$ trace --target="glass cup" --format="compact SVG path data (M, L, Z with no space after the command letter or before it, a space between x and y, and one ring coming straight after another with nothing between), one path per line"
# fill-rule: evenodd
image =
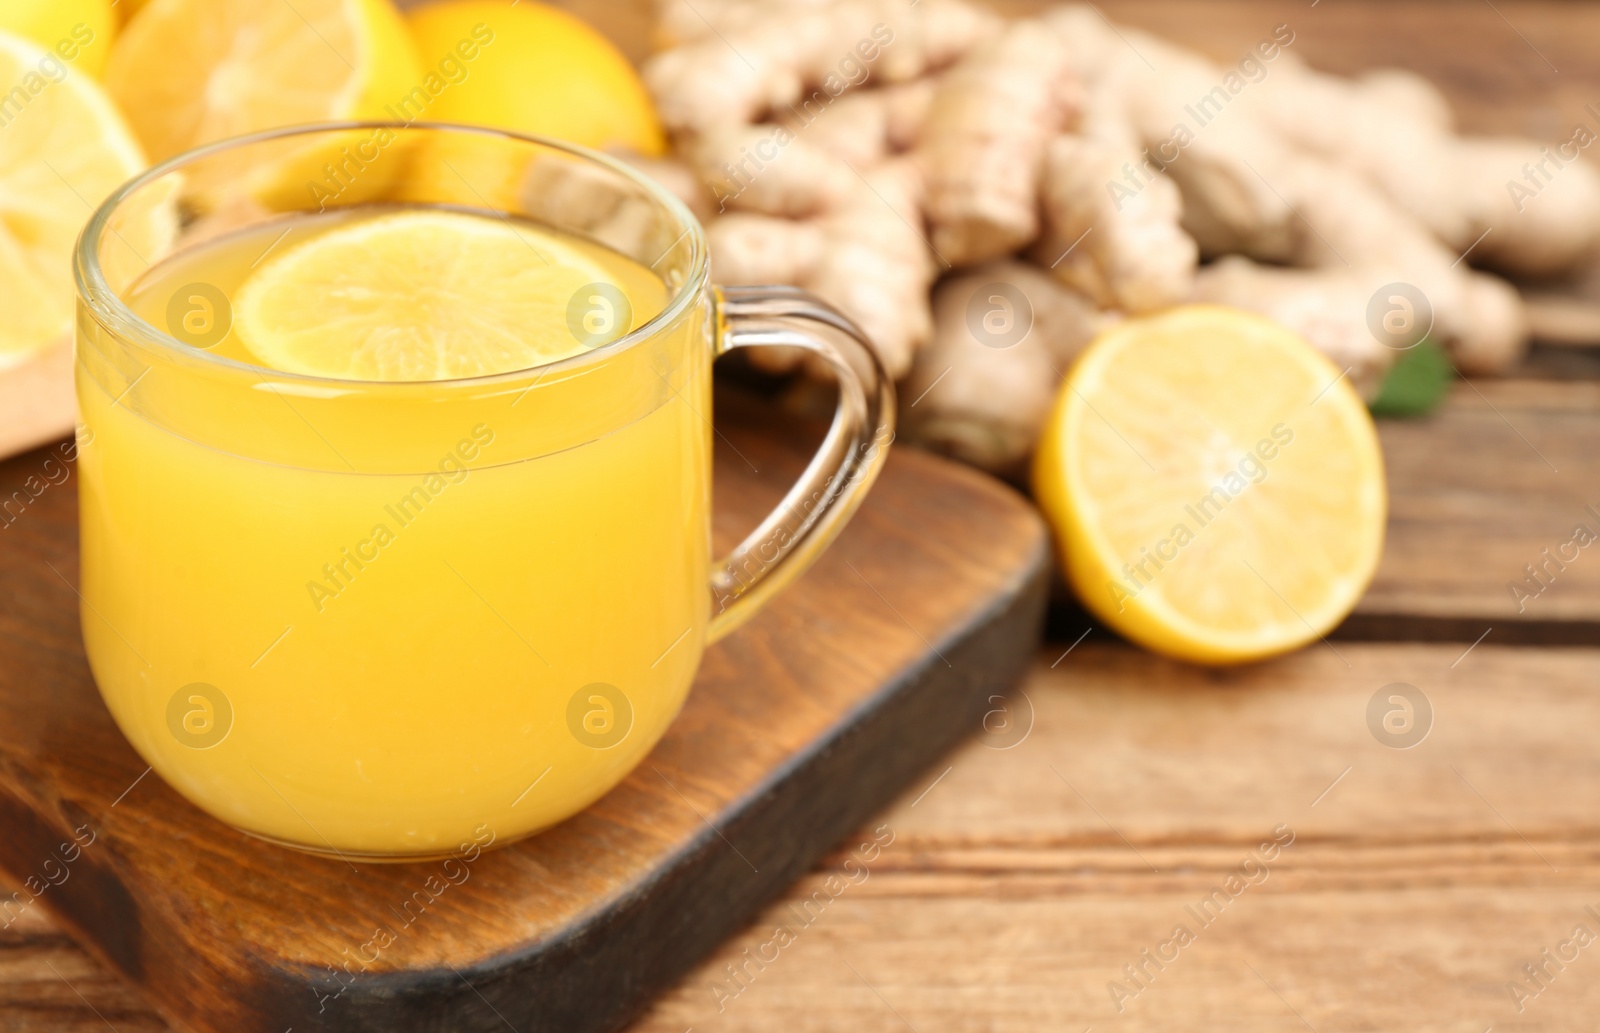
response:
M704 232L680 201L628 165L566 144L467 127L371 124L300 127L217 143L160 165L116 191L88 222L76 253L83 636L90 665L109 710L134 748L171 786L207 813L247 833L309 852L397 860L442 856L470 841L507 843L563 820L607 792L644 758L682 706L705 646L747 620L768 596L793 580L839 532L883 464L893 418L892 387L858 330L830 308L794 288L710 287ZM439 382L350 381L273 371L225 354L233 279L244 269L229 240L272 242L309 220L381 206L450 208L524 220L602 246L654 272L665 286L665 309L629 332L596 333L618 314L603 289L572 299L571 331L592 346L568 359L514 372ZM818 453L783 501L726 559L711 558L711 363L727 350L773 346L808 349L837 375L838 410ZM149 305L150 272L187 261L179 288Z

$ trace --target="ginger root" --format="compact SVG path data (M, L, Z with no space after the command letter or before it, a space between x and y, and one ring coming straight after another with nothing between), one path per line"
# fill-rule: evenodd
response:
M809 220L797 221L766 214L738 213L716 220L708 228L714 281L725 284L787 284L807 288L851 318L865 332L889 375L897 380L909 370L913 353L926 342L931 331L927 294L937 272L916 224L920 203L920 178L914 165L902 157L866 171L856 187L837 206ZM800 356L771 348L752 353L752 361L780 370L792 366Z
M714 278L721 283L785 283L810 289L861 325L892 376L905 378L902 415L908 438L1001 473L1018 473L1069 360L1097 330L1123 317L1194 299L1256 310L1300 332L1370 396L1408 339L1396 338L1389 323L1397 297L1466 374L1504 370L1524 352L1529 333L1520 298L1508 283L1471 265L1537 277L1570 270L1600 250L1600 175L1566 147L1457 135L1442 95L1414 74L1379 70L1351 80L1312 71L1296 58L1290 26L1278 26L1232 69L1138 30L1114 28L1089 4L1061 4L1028 21L1008 22L961 0L667 0L662 30L675 44L647 62L646 77L677 151L719 209L708 225ZM1012 343L985 321L1022 302L1032 314L1029 331ZM751 361L787 369L803 358L762 349Z
M1436 89L1417 76L1391 71L1350 81L1311 70L1289 54L1281 67L1245 99L1253 114L1277 134L1309 152L1360 174L1458 255L1470 248L1475 261L1518 276L1549 276L1572 268L1600 250L1600 171L1578 157L1580 138L1575 136L1565 151L1520 139L1455 136L1446 103Z
M1258 312L1295 331L1339 367L1348 371L1352 383L1365 399L1375 397L1398 352L1385 347L1369 331L1367 316L1368 303L1376 286L1370 278L1349 270L1321 269L1311 270L1262 265L1241 256L1226 256L1198 272L1192 300L1233 306Z
M1176 185L1164 176L1154 176L1134 197L1113 199L1103 186L1121 176L1133 151L1101 138L1067 135L1053 140L1047 153L1042 197L1047 231L1030 253L1038 261L1052 270L1062 282L1093 298L1101 307L1137 312L1154 310L1182 300L1192 288L1198 256L1194 241L1181 227L1181 201Z
M870 166L891 155L911 150L919 140L940 76L931 77L847 93L826 110L824 118L808 110L783 112L778 122L795 133L804 131L816 147L858 168Z
M901 0L836 0L828 4L783 3L775 11L739 5L717 5L725 24L708 21L713 32L656 54L644 63L643 75L667 129L675 134L748 124L766 113L801 102L810 89L812 100L832 99L873 74L889 82L909 81L948 63L1000 28L998 18L960 0L924 0L913 6Z
M953 268L1010 255L1031 242L1039 233L1038 194L1047 143L1065 126L1077 105L1076 80L1068 69L1068 52L1057 38L1032 21L1011 23L997 38L968 52L942 79L932 99L917 151L927 182L925 214L930 227L933 250Z
M658 183L683 202L693 215L702 222L710 218L714 210L711 196L697 172L685 162L674 157L644 156L630 150L617 149L611 153Z
M662 0L659 7L655 36L657 50L665 50L708 37L750 20L792 10L828 6L834 0Z
M859 177L848 162L813 145L808 138L794 134L783 126L757 125L711 130L683 147L690 164L710 187L719 211L742 210L795 218L809 217L838 206L859 186Z
M1019 477L1066 369L1092 338L1117 317L1098 310L1092 300L1064 286L1038 265L1009 259L978 266L943 279L934 290L934 337L927 348L919 352L903 391L902 426L906 439L1002 475Z
M1465 242L1459 237L1448 242L1468 252L1475 261L1517 277L1556 277L1589 264L1600 251L1600 171L1569 148L1562 159L1564 143L1549 148L1521 138L1458 138L1453 166L1457 170L1459 196L1470 215L1469 230L1481 227L1480 234Z
M1140 150L1114 180L1103 181L1101 189L1116 200L1137 199L1165 175L1178 185L1183 205L1182 225L1206 257L1240 252L1267 261L1288 261L1295 215L1292 206L1273 186L1297 160L1294 151L1251 118L1215 117L1196 129L1190 109L1217 88L1224 74L1206 59L1134 29L1113 30L1094 9L1075 4L1053 9L1043 20L1067 42L1101 126L1122 122Z
M1294 38L1285 26L1257 48L1259 76L1251 81L1144 33L1125 30L1126 43L1091 9L1067 6L1052 13L1048 22L1077 43L1070 47L1096 103L1118 103L1144 148L1144 162L1107 187L1126 204L1151 192L1164 174L1177 184L1183 203L1183 224L1208 256L1232 254L1305 269L1344 270L1376 288L1392 282L1411 283L1425 294L1434 318L1435 336L1467 372L1493 372L1514 363L1527 346L1527 326L1510 289L1470 271L1439 235L1445 217L1424 218L1416 209L1441 189L1439 178L1458 168L1462 145L1443 128L1444 108L1414 80L1396 74L1356 83L1308 72L1283 50ZM1386 152L1385 175L1424 184L1408 205L1374 180L1379 162L1371 139L1356 148L1355 138L1373 128L1373 110L1384 111L1384 139L1404 140L1407 150ZM1318 340L1338 355L1370 353L1363 305L1344 319L1322 322ZM1327 283L1333 293L1351 302L1344 276L1292 278L1295 284ZM1354 337L1336 345L1327 334L1333 324L1349 328ZM1425 171L1413 170L1424 155L1433 162Z
M668 5L664 33L683 42L649 59L643 73L679 154L695 169L724 216L708 224L713 278L721 284L780 283L806 287L861 325L890 375L902 376L931 332L928 292L936 273L923 229L924 190L920 170L903 155L914 146L927 120L937 72L1002 30L998 17L960 0L785 0L773 5L720 0L705 5ZM794 366L802 355L764 348L751 361L781 370Z

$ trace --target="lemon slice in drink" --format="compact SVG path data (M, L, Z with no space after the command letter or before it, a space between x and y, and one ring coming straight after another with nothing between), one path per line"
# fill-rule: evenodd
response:
M71 255L76 237L93 209L115 188L145 167L143 154L127 126L98 85L75 69L54 82L43 73L52 67L47 52L18 37L0 31L0 113L0 313L0 369L17 364L70 330L73 307ZM127 244L148 252L148 242L128 240Z
M415 211L378 216L331 230L288 249L263 264L240 288L234 313L234 333L261 363L276 370L342 379L404 381L456 379L529 368L577 354L600 344L570 323L576 297L581 312L593 284L612 282L605 269L563 238L528 225L455 212Z
M416 86L421 78L414 45L402 19L386 0L150 0L115 43L106 71L106 83L154 160L162 160L206 142L289 124L369 117L385 118L384 109Z
M1243 662L1290 650L1325 635L1352 609L1371 579L1382 548L1386 503L1382 461L1373 421L1346 377L1296 335L1264 317L1219 306L1187 306L1115 326L1087 349L1068 377L1041 438L1032 475L1037 496L1055 532L1068 580L1087 607L1123 635L1156 651L1205 664Z

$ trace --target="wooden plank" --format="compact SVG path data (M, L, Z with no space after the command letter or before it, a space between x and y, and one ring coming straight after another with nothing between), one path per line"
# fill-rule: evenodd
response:
M1224 1029L1249 1031L1590 1029L1600 994L1588 950L1519 1014L1506 985L1581 922L1600 936L1600 920L1583 910L1600 902L1600 767L1591 738L1600 716L1600 651L1445 647L1339 643L1231 674L1198 671L1117 647L1085 643L1052 670L1062 647L1044 654L1014 705L1031 702L1031 734L1008 750L1016 734L978 737L850 841L868 841L879 826L895 835L864 879L844 849L662 999L641 1032L914 1028L919 1033L956 1031ZM1434 707L1431 734L1411 750L1388 749L1369 730L1365 708L1376 690L1398 680L1418 686ZM1204 926L1190 911L1282 825L1295 836L1272 863L1252 863L1250 883ZM1169 939L1181 923L1196 937L1141 990L1122 969ZM795 935L763 969L746 959L767 956L779 925ZM1115 980L1136 993L1118 1012L1106 984ZM817 892L829 903L806 924L798 909ZM727 966L747 966L740 985Z
M1405 563L1389 557L1369 602L1434 607L1409 629L1380 609L1367 635L1449 631L1459 645L1423 649L1334 641L1370 684L1338 692L1340 663L1324 647L1241 675L1196 675L1149 660L1118 682L1097 676L1096 633L1047 676L1066 641L1045 657L1026 692L1039 706L1030 738L1010 752L975 745L929 771L883 819L897 833L864 885L852 886L721 1013L708 988L786 912L780 903L683 982L642 1025L648 1031L901 1028L903 1015L919 1032L1061 1028L1304 1030L1355 1030L1589 1029L1598 1004L1588 950L1519 1014L1504 985L1584 919L1596 839L1593 748L1585 749L1595 671L1589 652L1496 649L1508 626L1490 620L1500 568L1531 561L1514 547L1485 560L1480 538L1446 550L1419 509L1409 542L1469 572L1466 616L1447 607L1453 584L1411 580ZM1467 128L1557 138L1599 90L1597 8L1561 2L1481 5L1437 2L1210 3L1103 0L1101 10L1230 59L1278 20L1297 27L1297 47L1317 66L1344 73L1384 63L1416 68L1442 84ZM1518 498L1530 499L1528 524L1546 526L1581 497L1564 451L1594 439L1592 425L1558 405L1528 426L1517 407L1553 385L1522 384L1520 401L1480 381L1487 403L1459 395L1439 420L1459 418L1488 456L1466 492L1437 480L1431 505L1489 530L1519 526ZM36 910L0 935L0 1031L67 1030L163 1030L121 981L86 957ZM1352 768L1314 808L1281 862L1119 1015L1104 988L1143 947L1153 947L1230 864L1279 802L1304 804L1319 766L1328 780ZM1373 689L1415 666L1445 680L1408 679L1449 705L1434 736L1415 749L1361 764L1337 757ZM1430 462L1472 466L1459 441L1429 445L1426 425L1384 425L1391 469L1431 476ZM1587 551L1511 630L1525 632L1558 599L1557 639L1582 629ZM1515 471L1503 496L1482 494L1518 439L1486 405L1491 401L1560 471ZM849 856L836 853L788 897L796 905L822 888ZM1045 755L1083 795L1061 789L1053 773L1017 759ZM1088 806L1089 802L1155 864L1152 874ZM1561 70L1545 80L1523 34ZM1461 660L1480 619L1497 630ZM1303 660L1311 660L1316 692L1300 696ZM1425 833L1416 843L1402 839L1414 820ZM1441 769L1435 747L1452 745Z
M1507 986L1580 923L1600 934L1587 905L1600 905L1600 763L1591 738L1600 721L1600 650L1553 649L1340 643L1231 673L1197 671L1117 646L1085 642L1052 669L1064 646L1042 653L1024 687L1004 700L1019 720L1009 731L998 723L939 764L665 996L637 1028L643 1033L914 1028L917 1032L1224 1028L1269 1033L1305 1028L1295 1011L1317 1031L1396 1029L1466 1033L1494 1029L1589 1030L1600 993L1587 949L1519 1012ZM19 926L0 939L34 966L31 976L0 966L0 1002L53 999L65 1021L24 1027L0 1008L0 1030L104 1028L37 960L45 956L99 1009L126 1008L128 999L44 925ZM1425 692L1433 711L1429 735L1410 750L1387 748L1371 732L1365 711L1375 691L1401 681ZM1203 927L1190 910L1283 824L1295 838ZM1121 969L1165 942L1180 923L1197 937L1117 1012L1107 982L1138 990ZM155 1030L146 1013L124 1011L117 1029ZM859 844L892 834L873 859ZM791 929L793 942L771 947L778 925ZM742 984L731 979L727 965L746 966Z
M688 704L653 753L621 786L580 815L538 837L477 857L468 876L429 892L420 913L398 909L439 874L439 864L349 866L261 844L204 816L149 772L113 725L95 690L78 641L76 495L68 480L45 488L1 534L0 581L8 585L0 626L0 862L18 881L39 873L54 884L13 899L23 912L47 905L89 949L144 990L174 1024L193 1031L495 1030L503 1016L522 1028L609 1029L619 1025L977 723L991 693L1004 691L1027 667L1043 611L1048 550L1038 516L1012 491L966 468L917 452L898 450L844 536L802 580L706 655ZM716 535L724 549L776 504L810 456L805 442L720 397ZM38 452L0 464L0 486L8 489L43 465ZM57 845L84 827L94 840L57 860ZM380 926L395 938L380 951L361 950ZM22 954L25 979L38 975L38 955ZM0 925L19 911L0 900Z
M1427 419L1379 421L1392 503L1388 539L1375 582L1341 633L1349 637L1473 641L1493 627L1491 642L1600 643L1600 552L1581 545L1580 527L1600 537L1600 455L1592 444L1600 434L1600 381L1476 380L1458 385L1440 411Z
M43 908L32 908L20 915L8 928L0 929L0 1030L4 1033L105 1033L108 1024L119 1033L168 1033L169 1028L139 991L76 944ZM0 894L8 898L23 886L0 874Z

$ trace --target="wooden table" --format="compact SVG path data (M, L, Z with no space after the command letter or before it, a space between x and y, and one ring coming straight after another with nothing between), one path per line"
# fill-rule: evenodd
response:
M1371 594L1341 636L1276 662L1232 672L1199 672L1128 648L1064 616L1021 691L997 703L988 730L926 773L925 779L660 1001L637 1028L655 1033L784 1029L953 1031L1094 1030L1593 1030L1600 997L1600 676L1600 554L1587 550L1519 614L1505 586L1582 521L1600 530L1600 415L1600 382L1570 379L1600 365L1577 352L1542 351L1516 379L1459 386L1444 413L1429 421L1383 425L1395 503L1389 550ZM1600 101L1600 9L1559 3L1209 3L1103 0L1108 15L1189 41L1226 60L1282 21L1296 27L1298 51L1340 72L1388 62L1418 68L1448 87L1466 126L1564 137L1587 102ZM37 908L0 935L0 1033L104 1030L155 1033L166 1028L137 997L69 942ZM1409 750L1385 746L1367 719L1370 700L1396 682L1416 687L1432 709L1429 735ZM892 834L892 842L870 859L858 844ZM1571 938L1581 924L1595 939L1581 950Z
M1444 413L1427 423L1384 425L1386 452L1397 476L1428 464L1458 478L1455 491L1397 492L1390 553L1364 609L1376 628L1383 613L1408 607L1444 633L1468 620L1484 630L1439 643L1332 640L1278 661L1233 672L1206 672L1153 657L1094 633L1044 649L1023 689L996 703L988 729L952 755L660 1002L638 1028L645 1031L876 1028L930 1031L1067 1029L1428 1030L1591 1029L1600 983L1584 950L1517 1011L1509 984L1560 947L1579 923L1600 934L1600 878L1590 866L1600 854L1600 655L1595 603L1600 597L1600 561L1585 553L1522 613L1493 590L1520 572L1507 566L1557 540L1567 519L1600 525L1576 500L1600 497L1600 385L1524 379L1459 388ZM0 937L0 1031L166 1029L131 992L84 955L35 907ZM1367 717L1370 700L1396 682L1417 687L1432 710L1428 736L1409 750L1385 745ZM1448 534L1467 514L1493 525L1521 498L1528 511L1480 549ZM1520 646L1545 612L1564 616L1554 624L1581 646ZM1500 434L1456 463L1438 462L1441 440L1461 446L1497 424ZM1429 546L1455 551L1454 570L1432 561L1446 592L1417 569ZM1438 528L1422 519L1434 499ZM859 843L889 841L875 856ZM1454 598L1459 619L1439 617Z

